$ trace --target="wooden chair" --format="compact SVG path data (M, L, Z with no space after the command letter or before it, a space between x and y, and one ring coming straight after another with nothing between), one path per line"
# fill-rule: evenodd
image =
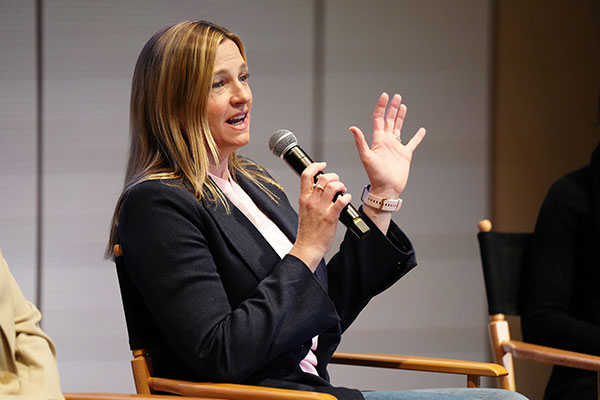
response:
M130 394L106 393L64 393L65 400L182 400L182 396L166 395L152 395ZM185 400L215 400L215 399L195 397L186 397Z
M149 395L155 393L168 393L186 396L204 397L218 399L247 400L254 399L277 400L332 400L336 398L330 394L235 384L184 381L164 378L153 376L152 360L145 349L133 349L133 358L131 362L137 394ZM466 375L466 387L480 387L480 376L495 377L501 377L507 375L506 369L499 364L458 360L421 357L377 354L335 353L331 361L332 364L340 364L409 370ZM119 258L123 254L121 246L117 244L114 249L115 256Z
M246 400L258 398L268 400L332 400L336 398L330 394L235 384L193 382L161 378L152 376L152 362L148 354L142 349L133 351L132 369L137 393L141 394L164 393L169 393L187 396L205 397L223 399ZM467 375L467 387L479 387L480 376L494 377L501 377L507 374L506 369L498 364L447 359L443 359L423 357L376 354L348 353L335 353L331 361L332 364L340 364L420 371Z
M509 324L504 315L520 316L518 301L521 272L524 256L531 233L508 233L492 231L492 223L488 220L481 220L478 225L479 229L478 238L479 243L490 318L489 327L490 344L495 362L502 365L508 370L509 374L499 378L500 388L516 391L513 357L542 363L595 371L598 373L598 382L600 388L600 357L512 340L509 331Z

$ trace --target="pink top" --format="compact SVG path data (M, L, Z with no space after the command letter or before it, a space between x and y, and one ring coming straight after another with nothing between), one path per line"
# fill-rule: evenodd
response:
M220 178L210 173L208 174L227 197L252 223L282 259L290 251L293 245L290 241L275 223L274 223L257 207L253 201L237 183L231 180L229 174L227 179ZM312 338L312 346L305 358L300 363L300 367L304 372L318 375L316 369L317 359L314 353L318 344L318 335Z

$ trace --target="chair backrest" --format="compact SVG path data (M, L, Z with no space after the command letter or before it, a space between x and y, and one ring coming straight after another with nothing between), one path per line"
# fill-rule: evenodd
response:
M505 233L492 231L492 223L488 220L479 221L479 229L478 238L490 318L488 328L491 348L494 361L504 366L509 372L508 376L499 378L499 386L504 389L516 391L514 362L511 354L503 349L502 343L511 341L509 326L504 315L520 315L519 298L521 275L527 251L527 247L532 233Z
M488 304L489 315L501 314L512 315L520 315L519 294L522 271L529 241L532 235L531 233L505 233L492 231L489 220L480 221L478 237Z
M147 395L153 393L149 385L149 380L152 375L152 361L146 350L143 347L143 343L136 333L144 328L146 316L137 315L128 311L137 308L133 303L141 301L139 298L132 296L127 296L126 293L135 293L135 289L131 280L124 269L122 256L124 251L119 243L114 246L115 261L124 310L128 333L130 347L132 350L133 358L131 362L134 381L137 393Z
M118 244L114 246L115 262L123 307L124 311L129 340L130 350L134 350L148 347L138 335L138 332L143 332L150 328L149 326L151 319L147 314L133 312L130 310L144 310L145 306L143 305L141 296L135 296L137 289L128 274L125 270L122 257L123 253L121 246Z

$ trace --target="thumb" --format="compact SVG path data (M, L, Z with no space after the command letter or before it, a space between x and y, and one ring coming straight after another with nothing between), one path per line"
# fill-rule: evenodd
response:
M350 126L350 130L354 136L355 143L357 148L357 150L361 159L365 156L366 156L370 149L366 141L363 133L359 128L355 126Z

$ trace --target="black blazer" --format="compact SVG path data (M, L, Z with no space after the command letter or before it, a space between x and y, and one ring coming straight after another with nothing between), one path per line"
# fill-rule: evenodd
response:
M125 200L118 226L118 239L125 253L116 260L129 335L131 348L147 348L154 361L156 375L180 379L253 384L266 386L329 392L341 398L362 398L359 391L331 387L326 367L345 330L373 296L383 291L416 265L413 249L408 239L394 223L385 237L367 217L363 216L372 229L372 235L361 241L348 231L338 253L326 264L322 261L314 275L297 257L287 255L281 259L250 221L230 202L230 212L208 200L199 201L177 180L154 180L141 183L134 187ZM239 177L238 182L263 212L294 242L296 236L297 216L283 193L275 187L268 186L280 199L277 204L247 179ZM316 352L319 376L303 373L298 364L306 356L314 335L320 335Z

